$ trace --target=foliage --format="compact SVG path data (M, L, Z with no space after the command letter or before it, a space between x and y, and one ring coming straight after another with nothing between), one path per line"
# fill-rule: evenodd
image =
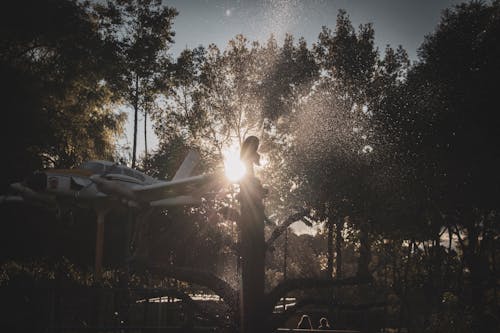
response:
M18 3L8 11L2 11L0 64L1 72L1 88L3 109L2 134L2 150L10 153L11 163L3 163L1 173L8 176L2 179L2 187L34 169L51 166L60 167L74 166L89 158L112 158L114 151L114 135L120 131L123 117L112 111L111 107L115 98L114 92L105 82L112 74L106 66L115 60L108 43L99 33L99 26L86 5L71 1L37 1L28 7Z
M498 197L499 183L497 170L499 161L492 143L497 141L497 135L493 129L498 126L499 116L491 110L495 109L494 85L500 74L498 56L499 2L489 5L473 2L445 11L434 34L427 36L419 51L420 60L408 74L407 82L392 97L393 105L389 105L390 118L385 118L389 129L397 129L397 134L392 137L397 146L399 163L408 170L405 182L410 186L404 191L413 192L421 216L420 223L425 227L413 236L434 239L434 254L427 258L435 271L445 257L458 254L449 244L447 251L439 244L440 235L447 233L450 244L453 238L457 239L459 262L468 271L454 276L462 281L462 291L449 287L462 303L471 306L459 309L472 318L467 324L474 330L488 330L492 324L491 314L496 306L487 296L494 284L486 282L494 280L495 260L494 240L498 232L497 214L498 206L493 198ZM442 280L430 272L425 281L434 286Z
M106 39L116 45L118 57L118 76L114 78L113 83L119 87L120 96L134 110L134 125L132 163L132 168L136 167L138 113L143 112L145 124L147 115L152 112L156 106L158 93L168 85L167 75L169 68L170 58L167 50L173 42L173 38L175 34L172 30L172 22L177 13L175 9L162 5L161 0L120 0L107 2L106 5L96 4L95 9L97 14L104 23L102 31Z

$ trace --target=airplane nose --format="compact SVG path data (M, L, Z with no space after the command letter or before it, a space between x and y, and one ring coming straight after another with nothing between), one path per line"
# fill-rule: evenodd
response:
M41 191L46 189L47 185L47 175L43 172L36 172L31 175L27 177L25 181L26 185L26 186L35 191Z

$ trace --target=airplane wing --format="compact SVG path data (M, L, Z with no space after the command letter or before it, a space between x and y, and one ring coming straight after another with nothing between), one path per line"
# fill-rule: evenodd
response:
M217 179L221 177L216 174L209 174L207 175L199 175L185 178L142 186L134 186L131 190L138 201L154 201L176 196L189 195L194 195L198 196L201 195L200 189L202 188L206 189L206 185L217 182Z
M94 175L89 178L96 183L100 191L107 194L123 198L140 203L149 203L150 206L165 207L179 205L192 205L199 204L201 195L218 187L222 178L220 174L208 174L193 176L189 176L193 171L199 162L200 158L198 153L194 151L190 151L171 181L162 181L152 184L147 185L139 184L124 184L112 180L108 180L105 176Z

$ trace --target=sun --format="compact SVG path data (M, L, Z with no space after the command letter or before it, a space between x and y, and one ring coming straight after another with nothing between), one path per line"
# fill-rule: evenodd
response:
M246 168L244 164L239 157L239 148L237 144L234 144L229 147L223 150L224 164L225 174L228 179L233 182L237 182L243 178L246 172Z

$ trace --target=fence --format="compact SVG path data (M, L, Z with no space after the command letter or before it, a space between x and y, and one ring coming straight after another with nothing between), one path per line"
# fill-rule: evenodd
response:
M173 297L162 296L163 289L140 289L85 287L61 287L56 285L34 286L18 285L0 288L1 327L2 331L74 333L79 332L211 332L217 331L214 324L202 318L197 317L182 301ZM220 301L213 299L197 301L214 304Z

